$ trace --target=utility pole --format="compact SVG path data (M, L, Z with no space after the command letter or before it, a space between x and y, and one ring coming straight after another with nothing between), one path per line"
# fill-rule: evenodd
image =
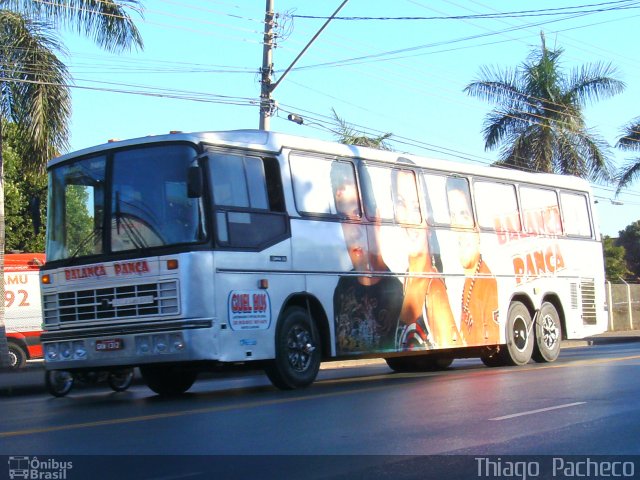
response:
M266 0L265 25L263 45L263 62L261 72L260 118L259 128L262 130L270 130L270 118L275 108L275 102L272 98L271 94L311 45L349 0L344 0L331 16L327 20L275 83L272 84L271 76L273 72L272 53L274 46L274 35L273 30L275 14L274 11L274 0Z
M271 86L271 77L273 70L272 56L274 35L273 31L275 14L274 11L274 0L266 0L265 20L265 24L263 42L263 59L261 73L260 115L259 130L270 130L270 119L274 106L274 102L271 96L272 89Z

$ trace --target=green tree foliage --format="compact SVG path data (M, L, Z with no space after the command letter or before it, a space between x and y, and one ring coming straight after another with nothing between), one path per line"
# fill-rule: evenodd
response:
M615 146L625 151L640 152L640 117L627 124L624 128L624 133ZM628 160L616 175L616 179L618 183L617 192L637 179L640 172L640 156Z
M633 277L640 278L640 220L639 220L629 225L623 230L619 232L619 236L616 245L624 247L625 251L625 259L628 267Z
M332 109L334 119L338 125L338 131L336 132L336 140L341 143L349 145L361 146L385 150L392 150L385 141L389 139L392 135L392 133L386 133L377 137L368 136L356 130L343 119L339 117L336 111Z
M127 50L134 46L142 47L141 37L126 10L133 7L138 8L139 2L135 0L59 0L48 2L33 0L0 0L0 279L3 279L5 242L5 195L2 126L6 120L15 124L15 132L24 150L19 152L23 166L34 172L43 172L47 160L65 149L68 143L68 123L71 115L70 76L66 67L59 57L65 50L57 34L57 28L73 28L80 34L91 38L102 48L112 51ZM8 355L3 320L0 320L0 368L6 365ZM4 302L0 302L0 319L4 319ZM0 280L0 298L4 297L4 283Z
M627 264L625 259L626 251L624 247L616 245L615 239L608 236L603 236L603 252L605 263L605 271L607 280L614 282L619 281L620 278L628 278L631 274L627 267Z
M4 124L5 140L3 144L3 155L5 171L5 205L6 251L44 252L45 231L44 226L36 223L46 218L46 197L47 179L44 173L31 171L25 167L24 157L20 154L21 144L16 140L15 125Z
M464 90L470 95L498 105L487 117L484 124L485 150L500 148L498 165L525 170L573 175L594 180L608 179L610 175L610 166L607 143L586 126L582 110L587 103L612 96L623 91L625 84L614 78L615 70L611 65L596 64L585 65L566 74L561 69L560 58L563 52L562 48L548 49L544 37L541 33L541 47L531 52L527 60L513 70L500 70L483 66L479 79L469 84Z
M87 207L89 199L89 190L85 187L77 185L69 185L65 193L67 224L65 228L67 235L67 244L76 246L77 251L71 251L70 255L86 255L94 253L94 244L92 241L99 232L94 231L95 222Z

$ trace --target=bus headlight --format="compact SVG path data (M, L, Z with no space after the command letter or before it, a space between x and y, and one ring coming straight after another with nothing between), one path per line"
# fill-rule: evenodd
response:
M71 357L72 353L71 344L67 342L65 342L59 344L59 353L62 358L62 359L67 360Z
M58 360L58 348L57 344L53 343L49 344L45 344L45 359L48 361L54 361Z
M174 351L180 351L184 349L185 345L181 334L175 334L171 335L171 350Z
M81 341L77 341L73 343L73 346L74 358L80 360L85 359L87 356L87 352L83 342Z

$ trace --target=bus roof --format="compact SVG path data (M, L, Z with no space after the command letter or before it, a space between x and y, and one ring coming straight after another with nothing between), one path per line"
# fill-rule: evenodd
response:
M578 177L543 173L532 173L511 169L485 165L475 165L463 162L437 159L399 152L356 146L263 130L247 129L239 130L186 133L180 132L149 136L125 140L113 141L66 154L51 160L48 165L49 168L57 164L77 157L94 155L105 151L147 144L153 144L178 141L254 150L259 152L276 154L284 150L302 151L327 155L393 163L401 163L408 160L408 164L452 174L484 176L493 178L546 185L562 188L585 190L589 190L589 182Z

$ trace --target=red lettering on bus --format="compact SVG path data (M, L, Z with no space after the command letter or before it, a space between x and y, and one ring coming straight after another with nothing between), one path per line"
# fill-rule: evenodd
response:
M106 271L104 265L98 265L94 266L91 266L79 268L72 268L64 270L66 280L75 280L89 278L94 278L106 275Z
M116 275L134 274L138 274L147 273L150 271L149 266L147 261L143 260L144 261L140 261L117 263L114 264L114 271Z
M553 245L549 245L546 249L533 251L514 257L513 262L514 272L517 284L526 283L542 276L555 274L554 273L565 268L565 264L558 244Z

